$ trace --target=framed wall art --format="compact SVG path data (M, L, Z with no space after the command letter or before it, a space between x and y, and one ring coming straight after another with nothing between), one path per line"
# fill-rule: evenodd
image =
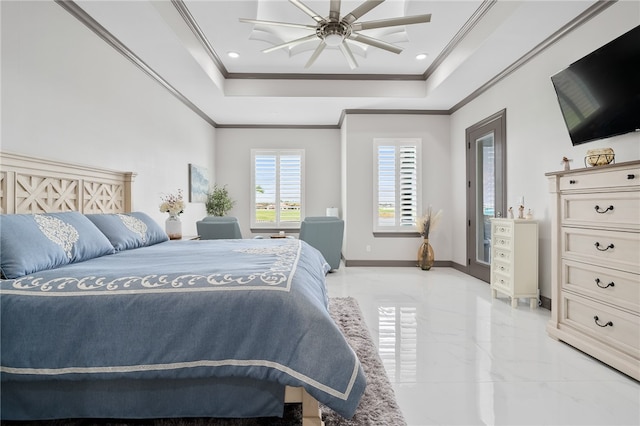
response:
M189 202L200 203L205 203L207 199L207 195L209 187L208 171L206 168L198 166L194 164L189 164Z

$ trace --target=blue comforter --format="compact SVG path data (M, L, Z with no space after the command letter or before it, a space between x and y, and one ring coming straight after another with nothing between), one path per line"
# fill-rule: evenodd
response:
M318 251L302 241L293 239L257 240L173 241L105 256L12 280L0 280L1 324L1 378L5 381L144 379L185 379L203 377L244 377L303 387L319 401L346 417L352 417L365 387L365 378L358 359L329 315L325 279L328 266Z

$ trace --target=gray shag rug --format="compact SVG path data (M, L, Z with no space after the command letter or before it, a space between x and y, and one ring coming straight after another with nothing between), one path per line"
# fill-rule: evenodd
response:
M407 426L397 403L393 389L385 371L375 345L367 328L356 300L352 298L330 298L330 313L361 361L367 380L367 387L353 418L347 420L321 404L322 416L326 426ZM113 426L147 425L152 426L292 426L301 424L301 408L299 404L286 404L283 418L226 419L198 418L155 419L143 420L87 419L58 420L30 422L2 422L3 425L38 426L85 426L90 425Z

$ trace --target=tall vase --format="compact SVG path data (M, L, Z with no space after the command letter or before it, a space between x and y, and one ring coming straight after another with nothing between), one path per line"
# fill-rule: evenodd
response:
M418 266L423 270L430 270L433 265L434 261L434 253L432 248L429 242L428 238L425 238L419 248L417 258L418 262Z
M169 239L174 240L182 238L182 223L178 215L170 214L168 218L166 219L165 224L165 229Z

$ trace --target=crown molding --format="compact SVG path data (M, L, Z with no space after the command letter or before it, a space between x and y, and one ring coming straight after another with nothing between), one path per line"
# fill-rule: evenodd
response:
M171 0L171 2L177 10L198 41L202 44L203 47L214 63L214 64L224 78L229 78L229 73L222 61L215 51L202 30L193 17L186 5L182 0Z
M448 112L453 113L461 108L470 102L524 65L561 39L566 35L591 19L618 1L619 0L599 0L575 18L532 49L490 80L452 107Z
M61 0L54 1L102 39L162 86L213 127L217 127L217 123L201 110L179 91L148 65L125 45L81 8L78 4L73 1Z
M451 115L492 87L518 69L569 33L617 2L617 0L599 0L582 13L498 74L448 110L347 109L342 112L336 125L292 125L282 124L272 125L246 124L238 125L217 123L135 54L131 50L88 14L72 0L54 0L58 4L116 50L137 66L150 77L156 81L214 128L257 129L340 129L347 114L387 114L404 115L409 114L432 115ZM495 4L498 0L485 0L443 51L422 75L386 74L278 74L256 73L229 73L182 0L172 0L172 2L188 26L203 46L225 79L324 80L403 81L426 81L434 71Z
M442 63L454 50L458 45L468 34L471 30L475 28L484 16L497 2L497 0L485 0L468 20L431 64L422 76L422 79L426 81Z

